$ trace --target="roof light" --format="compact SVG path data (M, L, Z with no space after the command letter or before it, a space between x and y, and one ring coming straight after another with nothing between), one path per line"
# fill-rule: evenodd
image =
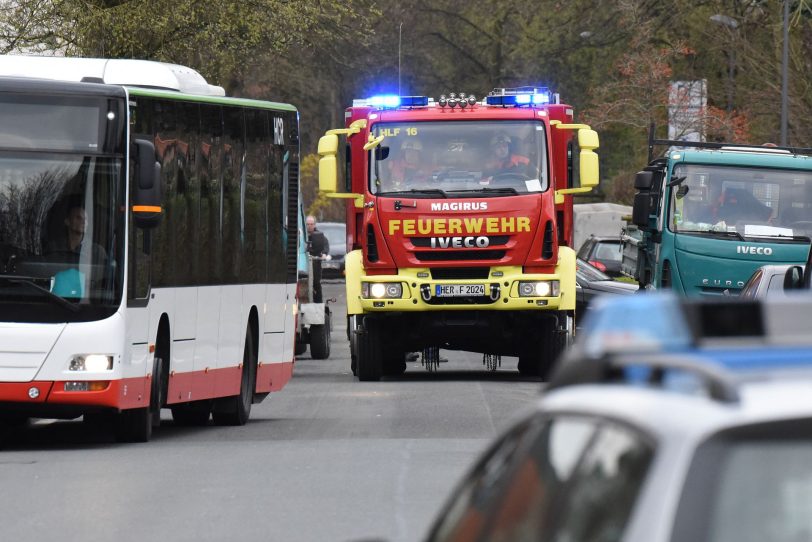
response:
M391 95L381 95L377 96L374 96L368 99L367 101L370 106L381 108L395 108L399 107L401 103L401 99L399 96Z
M421 107L428 106L429 100L427 96L404 96L400 98L400 107Z
M548 104L553 102L553 96L549 89L543 87L539 88L533 87L522 87L520 88L510 89L502 88L493 90L485 100L488 105L514 106Z
M395 109L401 107L425 107L429 105L429 98L426 96L408 96L386 95L379 95L364 99L359 99L353 100L353 107L373 107L381 109Z

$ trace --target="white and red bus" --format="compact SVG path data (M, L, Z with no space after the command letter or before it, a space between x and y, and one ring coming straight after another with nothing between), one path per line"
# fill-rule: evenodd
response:
M253 404L285 385L292 375L297 264L298 114L292 105L224 97L223 89L210 85L196 72L185 67L148 61L0 56L0 419L9 424L33 418L115 417L117 438L126 441L147 441L163 407L171 409L175 423L188 424L245 424Z

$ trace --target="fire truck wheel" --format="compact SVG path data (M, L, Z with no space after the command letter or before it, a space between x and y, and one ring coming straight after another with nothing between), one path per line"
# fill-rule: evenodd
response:
M406 353L398 350L394 350L386 353L383 357L383 366L382 371L384 376L396 376L401 375L405 372L407 367L405 359Z
M360 381L379 381L382 373L383 349L382 339L383 335L381 329L380 322L368 316L364 319L363 328L359 330L357 343L358 347L356 363L357 376Z
M245 424L249 420L255 386L256 376L256 359L253 334L250 327L246 332L244 353L242 366L240 391L239 395L224 398L216 401L212 410L213 421L218 425L227 425L240 426Z
M552 322L546 322L539 328L538 333L528 339L523 350L519 356L518 370L523 375L540 377L546 379L554 363L562 351L566 348L567 334L565 330L558 330Z

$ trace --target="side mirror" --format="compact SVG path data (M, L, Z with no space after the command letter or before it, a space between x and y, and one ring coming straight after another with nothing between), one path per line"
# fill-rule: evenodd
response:
M804 288L804 268L796 265L791 267L786 271L783 284L784 290L798 290Z
M652 187L654 177L653 172L649 171L640 171L635 175L634 186L635 190L650 191Z
M647 192L640 192L634 195L634 199L632 213L632 223L642 230L649 230L649 216L651 213L651 195Z
M133 215L135 224L138 228L150 229L158 226L162 218L161 169L161 164L156 160L154 143L146 139L135 139L132 151L134 155L136 180L133 193L131 194Z
M390 151L390 147L382 145L375 148L375 159L378 161L386 160L388 158Z
M580 148L580 158L579 162L580 174L580 188L593 188L599 184L599 164L598 155L593 151L599 147L599 139L596 131L589 129L578 129L578 144Z
M318 144L319 164L319 192L330 194L337 192L337 163L338 141L338 135L334 134L328 134L321 137Z

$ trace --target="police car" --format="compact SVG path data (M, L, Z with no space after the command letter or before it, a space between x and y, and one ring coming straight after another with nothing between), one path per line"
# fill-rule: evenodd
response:
M679 300L671 296L641 295L613 299L596 306L584 336L565 358L537 405L516 420L493 444L457 488L428 534L429 541L512 540L591 542L812 541L812 333L812 297L745 302L734 300L714 303Z

